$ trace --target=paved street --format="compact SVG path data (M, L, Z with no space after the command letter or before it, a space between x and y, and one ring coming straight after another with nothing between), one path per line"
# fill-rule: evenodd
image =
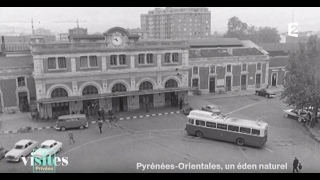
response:
M283 110L289 108L277 98L267 100L266 98L253 95L248 96L205 100L204 104L214 103L222 106L223 113L231 113L229 116L263 120L270 124L269 136L266 145L262 148L240 147L235 144L192 137L187 135L184 129L186 121L186 116L179 114L173 114L137 119L124 120L118 122L118 126L111 129L105 127L103 134L99 134L96 124L90 124L89 129L83 130L73 130L76 143L69 145L67 132L60 132L53 129L44 130L23 134L9 134L1 136L0 145L11 148L16 141L25 138L30 138L41 142L48 139L54 139L63 142L63 150L57 155L60 157L68 157L69 162L68 166L61 166L57 167L57 172L162 172L242 172L279 172L288 173L292 172L292 162L295 156L299 159L303 166L302 172L319 172L320 162L319 153L320 145L314 140L309 137L304 127L296 121L283 117ZM7 163L3 158L0 162L0 172L21 172L32 173L32 166L25 167L23 163ZM220 165L221 169L211 170L194 170L186 168L189 163L194 164L202 163ZM157 170L149 168L143 171L142 167L137 168L137 163L158 165L165 164L173 165L174 169L168 170ZM259 169L260 164L286 164L286 169L268 170ZM240 169L238 164L242 165L249 164L258 166L252 169ZM228 165L235 165L233 169L227 169Z

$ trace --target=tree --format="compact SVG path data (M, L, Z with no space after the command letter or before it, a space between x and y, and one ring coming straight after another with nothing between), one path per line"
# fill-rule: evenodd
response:
M236 38L242 40L248 39L247 38L247 33L248 25L240 20L238 17L234 16L235 17L230 18L228 22L228 28L227 32L224 36L224 37L229 38Z
M320 104L320 97L317 86L319 79L317 70L319 69L320 53L320 42L317 36L310 36L310 37L307 43L299 42L299 50L290 54L289 64L286 68L288 71L286 78L286 83L284 87L284 91L280 94L280 99L284 100L289 105L294 105L297 107L313 107L313 111L312 115L314 120L316 121L317 113L318 108Z
M254 36L257 38L255 41L252 42L259 43L278 43L280 40L281 39L279 34L278 33L276 28L266 27L260 27L258 31L257 30L257 35Z

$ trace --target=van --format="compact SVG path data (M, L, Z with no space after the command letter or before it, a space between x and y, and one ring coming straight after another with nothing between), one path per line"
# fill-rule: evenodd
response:
M56 122L56 126L53 127L57 130L65 131L67 129L77 128L81 129L88 128L89 124L87 118L85 114L74 114L72 115L67 115L59 116L57 121Z

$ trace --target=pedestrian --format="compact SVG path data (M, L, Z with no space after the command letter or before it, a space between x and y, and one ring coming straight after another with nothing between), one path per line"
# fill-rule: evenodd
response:
M100 131L100 135L102 132L102 128L103 124L101 120L99 118L100 122L99 120L98 125Z
M98 117L98 119L101 119L101 109L99 109L97 113Z
M36 118L37 123L39 120L39 112L40 111L36 110L35 116Z
M101 113L100 113L102 117L102 120L105 121L105 112L104 108L102 108Z
M146 101L145 105L146 103L146 112L149 112L148 107L148 101Z
M299 162L299 161L296 156L293 162L293 173L297 172L298 174L299 172L298 168Z
M84 114L83 106L80 110L80 114Z
M179 106L180 104L180 109L182 109L183 101L182 97L181 99L180 97L180 102Z
M310 124L310 123L312 116L310 110L307 114L306 119L306 125L309 126Z
M73 137L73 132L71 131L70 130L68 134L69 138L69 143L71 146L71 140L72 140L74 144L75 142L75 141Z

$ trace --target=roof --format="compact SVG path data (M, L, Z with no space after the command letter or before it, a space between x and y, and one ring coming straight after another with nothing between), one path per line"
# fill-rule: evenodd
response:
M15 144L18 145L24 145L31 141L32 140L25 139L23 139L19 141Z
M0 57L0 69L16 68L27 67L33 67L33 61L30 54L25 56L20 56L4 57Z
M289 63L289 57L270 57L269 66L270 67L283 67L288 65Z
M214 38L210 39L195 39L189 40L189 43L191 47L211 47L228 46L243 46L242 42L236 38Z
M121 27L115 27L111 28L107 31L104 33L102 34L106 35L110 35L115 32L119 32L123 34L123 35L127 35L128 36L130 34L129 31Z
M70 38L77 39L105 39L105 36L104 35L94 34L92 35L71 35Z
M267 56L268 52L261 47L254 43L250 40L241 40L241 41L245 47L252 48L256 48L257 49L264 54L266 54Z
M71 115L67 115L59 116L58 119L72 118L79 118L86 117L86 115L84 114L73 114Z
M55 142L57 141L53 140L47 140L43 142L42 141L41 145L50 145Z
M297 43L292 44L294 43L258 43L257 45L261 47L265 50L269 52L272 51L292 51L293 49L298 50L299 46L299 44Z
M233 49L233 55L236 56L240 56L255 55L265 55L262 52L255 48L242 48L240 49Z

